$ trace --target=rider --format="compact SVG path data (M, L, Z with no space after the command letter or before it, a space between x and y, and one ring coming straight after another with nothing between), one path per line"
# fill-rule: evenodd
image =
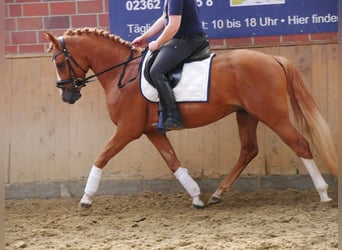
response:
M160 33L156 40L149 42L148 47L151 52L159 51L150 70L150 76L158 92L162 104L165 109L166 118L163 124L165 130L179 129L183 127L181 116L178 109L174 95L166 76L167 73L188 57L206 41L206 36L202 27L201 21L199 17L198 7L195 0L165 0L163 13L146 32L132 41L132 45L141 46L146 45L148 39Z

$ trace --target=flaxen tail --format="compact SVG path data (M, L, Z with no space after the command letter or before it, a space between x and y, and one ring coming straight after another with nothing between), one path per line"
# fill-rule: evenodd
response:
M296 122L300 130L307 132L307 133L312 141L317 152L326 166L337 179L338 174L337 159L336 149L330 129L327 123L321 114L312 96L307 89L300 73L296 66L286 59L282 57L274 57L282 66L286 74L288 93Z

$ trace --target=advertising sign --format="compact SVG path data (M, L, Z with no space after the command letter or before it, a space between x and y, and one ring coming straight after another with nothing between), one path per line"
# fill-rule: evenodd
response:
M209 38L220 38L243 37L264 36L294 34L303 34L333 32L337 32L338 22L337 5L339 0L196 0L202 20L202 24ZM153 23L162 13L164 4L164 0L109 0L110 20L110 26L111 32L127 40L131 40L148 29Z

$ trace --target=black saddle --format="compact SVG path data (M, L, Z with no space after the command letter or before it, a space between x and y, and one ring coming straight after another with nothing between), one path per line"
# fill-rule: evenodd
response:
M210 46L208 41L205 41L198 49L194 51L191 55L169 72L166 75L168 81L171 87L172 88L173 88L177 85L181 78L184 63L203 60L210 57L211 53ZM157 51L153 53L147 58L145 65L144 72L143 71L144 76L149 83L154 86L150 76L150 69L159 51Z

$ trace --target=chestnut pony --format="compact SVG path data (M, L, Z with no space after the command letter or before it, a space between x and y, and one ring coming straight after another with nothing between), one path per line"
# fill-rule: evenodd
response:
M330 201L327 192L328 185L322 177L313 159L313 155L308 142L289 121L289 105L292 109L299 131L306 130L319 155L328 169L337 177L337 156L329 127L319 111L312 97L305 86L298 70L291 62L282 57L268 55L250 50L237 50L219 53L212 62L209 97L208 102L180 103L179 106L185 128L194 128L209 124L235 112L241 144L240 156L232 169L209 199L208 204L220 202L222 193L231 188L233 183L248 164L258 153L256 131L259 121L263 122L279 136L295 153L302 160L312 179L322 202ZM103 30L84 28L66 31L64 35L57 38L46 32L46 37L50 42L49 51L53 53L53 59L58 78L57 85L60 89L63 101L71 104L81 97L81 90L93 77L97 77L105 92L106 103L110 118L117 127L115 134L111 137L103 150L96 159L91 169L83 196L80 202L83 207L89 207L98 188L102 172L108 161L123 149L127 144L145 134L159 152L173 173L193 199L192 204L198 208L206 206L201 200L199 187L179 161L166 134L158 132L152 124L158 121L158 104L147 101L141 94L139 84L139 69L143 48L134 48L126 41ZM85 77L89 69L95 72L93 76Z

